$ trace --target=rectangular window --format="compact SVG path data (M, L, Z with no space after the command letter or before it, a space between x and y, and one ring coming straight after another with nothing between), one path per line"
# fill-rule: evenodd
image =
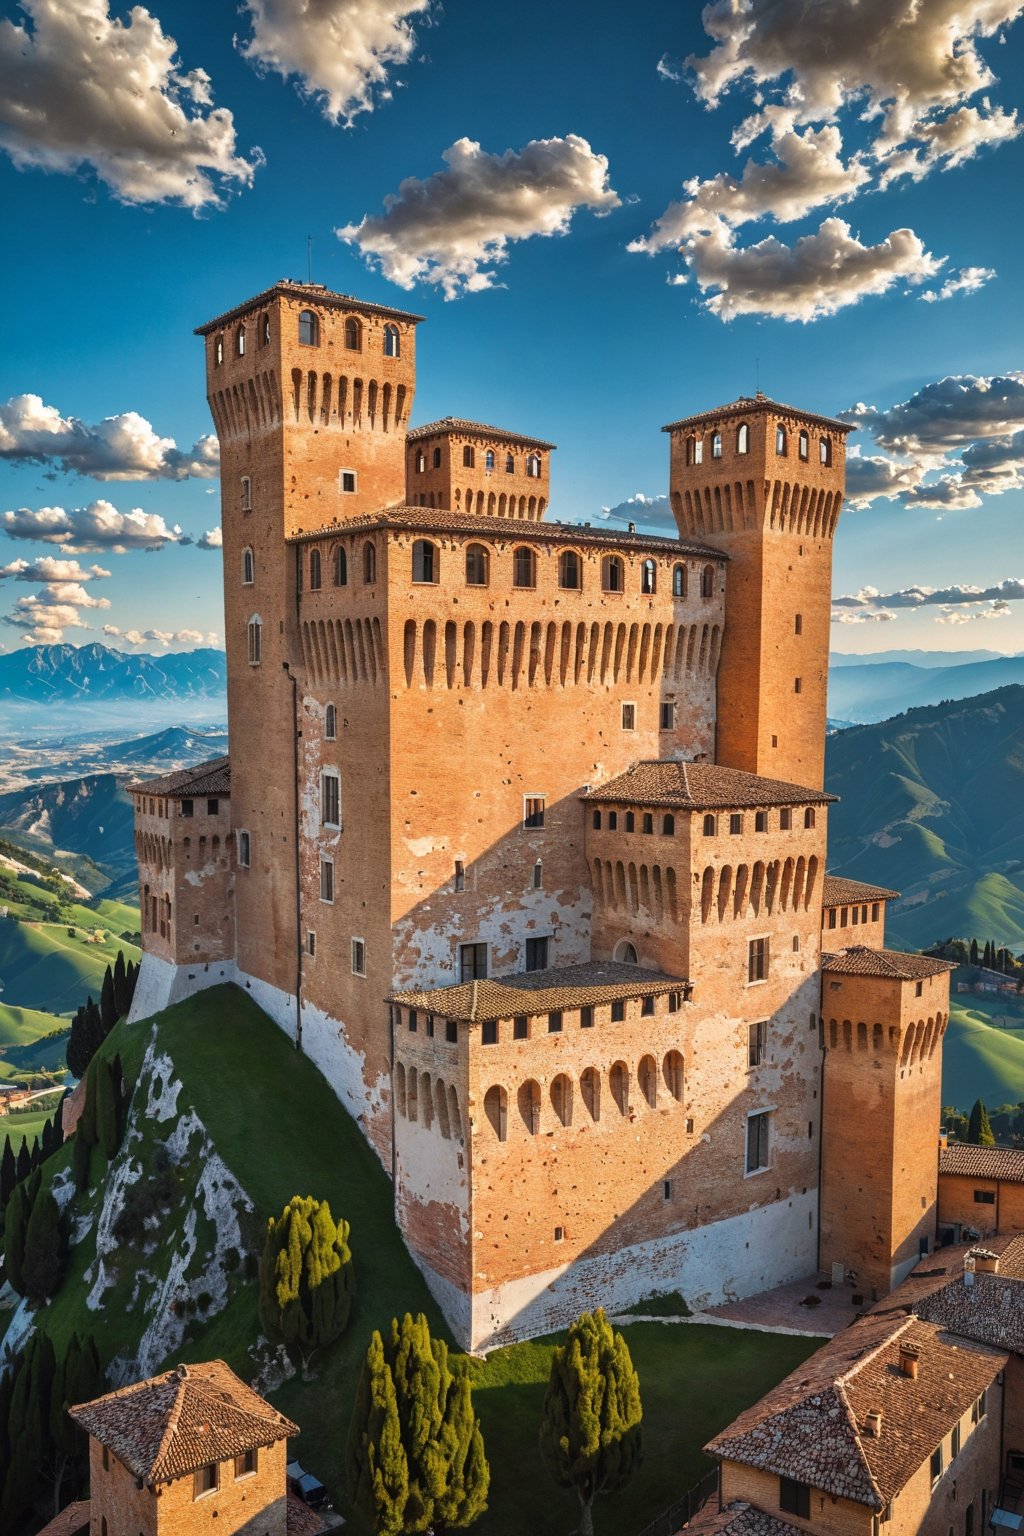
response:
M354 975L365 977L366 973L365 964L365 942L360 938L352 938L351 943L351 970Z
M198 1468L194 1475L194 1498L199 1498L217 1489L218 1485L218 1468L216 1463Z
M241 477L241 510L246 513L252 511L251 488L251 479L248 475Z
M749 1175L769 1168L769 1128L770 1112L761 1112L749 1115L747 1123L746 1171Z
M239 866L246 868L250 867L250 859L251 845L250 834L246 831L239 831L237 835L237 857Z
M840 914L840 927L844 928L848 926L848 908L842 907Z
M187 818L192 818L194 814L194 803L192 799L182 799L180 802L180 816Z
M580 1028L591 1028L594 1024L594 1010L592 1005L587 1005L580 1008Z
M356 492L357 488L357 473L353 470L343 469L339 471L339 488L342 493L350 494Z
M729 819L729 827L730 835L741 835L743 831L743 817L741 813L731 813Z
M934 1486L942 1476L943 1468L943 1447L941 1443L933 1452L930 1461L930 1469L932 1485Z
M513 1040L524 1040L529 1037L528 1022L527 1016L523 1015L516 1015L513 1020Z
M465 869L462 861L455 861L454 880L454 891L457 893L465 891Z
M539 829L544 827L545 807L546 796L524 796L523 809L523 827L529 829Z
M791 808L783 808L780 812L780 830L791 830L792 826L792 812Z
M543 881L543 872L542 861L538 859L535 863L532 872L532 885L534 889L541 889Z
M475 451L473 447L468 445L463 447L463 467L471 468L475 467Z
M624 999L618 999L611 1002L611 1022L624 1022L626 1014L626 1004Z
M973 1193L973 1203L995 1205L995 1191L975 1189Z
M681 993L677 991L668 993L667 1012L673 1014L680 1011L681 1003Z
M320 858L320 901L327 903L334 903L334 869L333 860L326 858Z
M987 1390L982 1392L975 1402L972 1407L972 1423L978 1424L985 1418L987 1411Z
M800 694L802 690L802 679L798 677L794 679L794 691L796 694Z
M562 1032L563 1026L563 1015L561 1010L555 1010L548 1013L548 1033L558 1033Z
M759 811L755 813L755 831L761 833L768 832L768 811Z
M836 926L837 916L836 910L833 908L828 910L827 921L827 925L828 929L835 929Z
M236 1480L257 1473L257 1449L250 1449L235 1458L234 1473Z
M210 815L215 816L219 814L219 801L216 799L207 799L207 814Z
M649 1017L655 1014L656 999L653 995L642 998L641 1017Z
M880 904L876 902L872 904L871 913L871 919L873 923L879 921L880 911Z
M316 952L316 933L312 930L308 930L307 935L307 952L310 957L314 957Z
M852 917L852 925L855 926L859 925L860 917L860 907L855 906L851 909Z
M671 1200L672 1194L672 1180L665 1180L663 1183L663 1197L665 1201Z
M548 965L548 953L549 941L548 937L526 939L526 947L525 970L530 971L544 970Z
M920 998L923 994L923 982L917 981L915 985L915 996Z
M675 723L675 705L671 702L663 702L660 707L660 725L662 730L673 730Z
M802 635L802 615L796 613L794 623L794 631L797 636Z
M435 1027L433 1014L425 1014L425 1031L427 1038L434 1038Z
M765 1059L768 1027L767 1021L758 1021L748 1024L748 1068L754 1068L759 1067Z
M781 1511L806 1519L810 1519L810 1485L783 1476L780 1480L779 1506Z
M960 1452L961 1434L959 1421L952 1429L950 1451L950 1461L954 1460Z
M488 947L486 943L461 944L459 950L460 972L460 982L465 983L487 978Z
M321 777L321 825L340 828L341 823L340 802L340 778L337 773L324 770Z
M418 1016L416 1010L410 1008L408 1015L408 1028L409 1032L418 1032Z
M445 1022L445 1037L447 1043L457 1044L458 1038L457 1020L450 1019Z
M482 1025L482 1045L494 1045L498 1044L498 1024L496 1020L484 1021Z
M765 936L750 940L748 948L748 983L763 981L767 979L769 971L769 938Z
M621 723L623 731L634 731L636 727L636 706L632 703L623 703L621 707Z

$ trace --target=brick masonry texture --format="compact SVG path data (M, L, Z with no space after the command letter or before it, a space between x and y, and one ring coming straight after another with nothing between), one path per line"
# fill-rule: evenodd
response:
M832 536L843 499L845 426L756 396L671 427L670 488L678 539L550 521L552 445L513 431L450 418L410 433L418 317L304 284L282 283L204 326L208 397L221 445L231 790L191 799L165 780L134 787L145 951L137 1011L225 978L241 983L321 1067L396 1181L396 1209L405 1238L462 1342L477 1349L556 1326L589 1305L619 1306L677 1288L708 1305L806 1274L822 1261L842 1263L881 1295L934 1228L939 1065L949 977L894 974L883 947L886 891L841 881L845 905L823 911L829 797L822 786ZM830 954L869 942L875 962L821 977L822 927Z

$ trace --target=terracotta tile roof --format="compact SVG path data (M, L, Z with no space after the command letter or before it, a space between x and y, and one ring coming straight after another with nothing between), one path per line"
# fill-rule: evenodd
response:
M698 542L666 536L630 533L615 529L545 521L535 522L492 516L477 517L444 509L415 506L399 506L383 509L288 537L285 542L295 544L347 534L393 528L417 532L475 534L512 544L545 543L574 546L614 544L618 548L635 549L639 552L662 552L678 556L693 555L707 560L727 561L729 557L724 552Z
M201 763L156 779L131 783L126 786L129 792L183 798L210 796L226 796L230 794L230 764L228 756L224 756Z
M657 996L685 989L689 981L619 962L591 962L572 966L557 967L432 989L404 991L391 994L388 1000L399 1005L432 1012L448 1018L473 1021L513 1017L518 1014L531 1015L637 997Z
M893 890L826 873L823 884L823 907L828 908L882 900L897 899L901 893Z
M962 1143L954 1143L940 1151L939 1166L940 1174L962 1175L1001 1180L1016 1183L1024 1183L1024 1151L1005 1147L985 1147Z
M36 1536L82 1536L90 1530L90 1499L73 1502L67 1506L38 1532Z
M423 321L423 316L381 305L327 289L324 285L304 283L283 278L258 294L196 328L194 334L205 335L269 301L278 294L307 299L312 304L333 308L351 309L404 319L418 323Z
M951 1282L916 1302L914 1309L917 1316L964 1339L1024 1354L1024 1287L1018 1274L1004 1272L1004 1261L1001 1257L999 1274L976 1273L970 1287L966 1284L962 1273ZM1011 1262L1010 1269L1018 1267Z
M956 1422L1007 1363L1007 1354L964 1336L954 1338L940 1325L904 1315L870 1314L834 1338L706 1447L714 1455L794 1479L877 1510L890 1501L908 1482ZM904 1342L919 1350L918 1377L912 1380L899 1370L899 1350ZM869 1434L865 1420L871 1412L881 1412L881 1434Z
M715 764L681 762L673 760L642 760L601 786L593 786L579 797L584 800L678 807L697 810L780 805L832 803L837 797L826 792L771 779Z
M822 953L821 970L834 974L860 975L899 980L922 979L955 969L955 963L929 956L858 946L852 946L836 953Z
M318 1536L327 1529L324 1521L319 1513L308 1506L289 1490L286 1499L286 1528L287 1536Z
M845 434L855 429L850 423L777 402L759 392L754 396L742 396L728 404L685 417L664 426L661 430L668 432L693 424L701 424L720 419L748 415L758 412L794 417L828 426Z
M556 450L555 444L506 429L455 417L448 417L411 429L407 434L407 440L412 441L425 438L451 434L468 435L521 444L547 450Z
M209 1463L225 1460L299 1433L298 1428L240 1380L222 1360L176 1368L69 1410L71 1417L118 1458L134 1476L151 1485L184 1476Z
M709 1502L676 1536L727 1536L767 1536L802 1536L797 1528L777 1516L771 1515L744 1501L734 1501L719 1512L716 1499Z

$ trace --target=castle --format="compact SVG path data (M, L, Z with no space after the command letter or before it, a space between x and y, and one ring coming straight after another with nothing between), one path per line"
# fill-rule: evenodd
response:
M462 1344L477 1349L553 1329L596 1302L614 1309L675 1289L696 1306L753 1293L824 1267L881 1297L926 1253L935 1233L941 1049L948 1013L948 964L884 949L885 891L825 874L830 796L823 788L832 541L843 498L846 424L756 395L670 424L672 538L549 521L551 443L453 417L411 430L418 316L286 280L204 325L208 399L220 441L230 757L133 787L145 953L132 1016L138 1018L224 979L245 987L325 1074L392 1176L397 1223Z

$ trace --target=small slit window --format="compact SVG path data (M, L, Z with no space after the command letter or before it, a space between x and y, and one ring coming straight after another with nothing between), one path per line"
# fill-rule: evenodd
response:
M247 658L250 666L256 666L260 664L262 659L262 622L258 615L254 615L248 622L247 629Z
M241 509L244 513L251 512L252 508L251 489L251 479L248 475L241 477Z
M245 586L254 584L254 559L252 547L247 547L243 550L242 561L242 582Z
M328 703L325 712L325 725L324 734L326 740L336 740L336 729L337 715L336 706L332 703Z

